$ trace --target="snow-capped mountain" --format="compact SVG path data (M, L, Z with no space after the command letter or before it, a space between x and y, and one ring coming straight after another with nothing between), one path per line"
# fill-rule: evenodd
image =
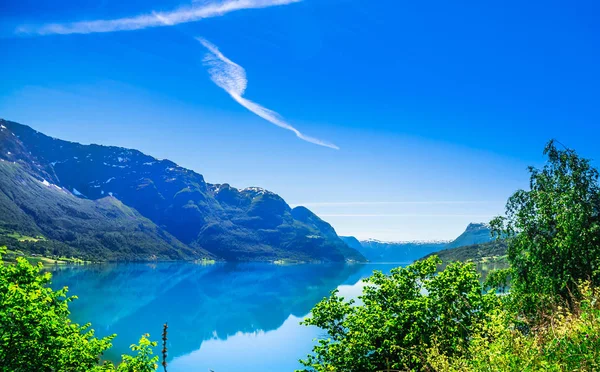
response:
M485 223L471 223L461 235L453 240L406 241L382 241L375 239L359 240L353 237L341 237L348 245L362 253L369 261L376 262L411 262L419 259L431 253L446 249L484 243L488 242L492 240L490 226Z

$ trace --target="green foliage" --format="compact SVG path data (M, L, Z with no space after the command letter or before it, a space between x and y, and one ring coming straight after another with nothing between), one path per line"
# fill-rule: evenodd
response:
M311 355L301 362L308 370L321 371L374 371L387 369L423 369L426 365L425 351L435 341L445 355L462 356L477 324L485 318L488 310L498 302L496 295L483 293L479 278L473 264L456 262L437 275L436 270L441 261L435 256L402 268L396 268L388 275L375 271L373 276L365 280L366 284L359 299L360 305L352 301L346 301L334 291L330 298L325 299L315 306L310 317L303 324L321 327L328 333L327 337L319 340Z
M529 333L525 334L519 330L512 315L505 310L495 309L486 322L482 322L469 342L468 351L469 358L450 357L440 349L437 343L427 351L428 363L434 371L512 371L516 372L527 371L597 371L600 367L600 294L597 289L592 289L588 283L578 287L583 299L575 303L576 310L572 312L561 308L554 310L545 326L534 329Z
M137 356L123 355L122 358L122 362L116 369L117 372L155 372L158 367L157 363L159 358L158 356L153 356L152 348L157 346L157 342L153 342L148 339L149 335L145 334L140 339L138 344L132 344L130 347L132 351L137 352Z
M519 190L508 200L505 217L498 217L491 222L494 235L504 240L483 245L443 251L445 261L469 258L483 262L491 252L502 253L506 249L509 268L489 273L482 287L472 265L451 262L442 272L435 273L438 260L435 255L404 268L394 269L389 277L377 272L369 279L359 303L346 302L335 292L316 306L305 324L317 326L325 330L329 336L322 339L303 363L308 370L323 371L429 370L438 371L595 371L600 369L600 188L598 184L599 172L572 150L559 150L551 140L544 151L549 160L542 170L531 168L530 191ZM505 293L510 283L510 293Z
M87 371L98 363L100 355L111 346L110 341L113 337L96 338L88 323L82 327L69 321L68 303L75 297L68 297L66 288L55 292L47 286L51 277L49 273L40 274L41 266L32 266L23 258L17 258L16 264L0 266L0 366L6 371L47 371L54 370Z
M152 357L152 348L157 344L147 339L148 335L141 337L139 345L131 345L132 351L138 352L136 356L124 355L121 363L116 367L110 362L99 365L101 355L112 346L111 341L115 335L97 339L89 323L81 326L72 322L69 318L68 304L77 297L67 295L67 288L55 291L49 287L51 273L41 273L42 265L33 266L24 257L17 257L14 264L0 265L0 370L9 372L50 371L107 371L130 372L147 372L156 370L158 357ZM0 252L7 251L4 246Z
M576 290L578 280L589 280L594 287L600 285L600 189L598 183L599 172L590 165L589 160L579 157L574 151L567 149L560 151L552 140L543 151L548 157L548 161L542 170L530 167L530 191L519 190L508 200L505 217L498 217L492 221L494 234L509 236L508 258L512 268L512 278L511 291L517 295L525 313L535 313L541 304L554 301L557 296L563 300L570 301L581 296Z

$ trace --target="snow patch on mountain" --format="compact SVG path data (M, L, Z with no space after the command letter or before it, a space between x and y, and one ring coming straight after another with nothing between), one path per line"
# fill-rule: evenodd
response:
M84 195L75 188L73 188L72 191L73 194L77 196L81 196L85 197L85 195Z
M241 192L250 192L258 194L256 195L272 194L274 194L273 193L265 189L258 187L248 187L243 189L242 188Z

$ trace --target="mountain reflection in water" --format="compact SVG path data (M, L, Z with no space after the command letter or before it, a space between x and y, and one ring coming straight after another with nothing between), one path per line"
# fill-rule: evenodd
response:
M291 371L299 366L297 360L310 352L314 338L320 336L321 330L298 325L299 321L306 316L314 305L337 287L350 298L360 294L360 280L376 270L387 272L397 264L358 264L354 265L328 264L278 265L263 263L230 263L205 266L191 263L125 263L78 266L53 267L53 288L68 286L70 295L78 295L79 299L71 303L72 318L79 323L91 322L98 336L117 334L110 352L105 355L108 359L117 360L121 354L129 352L129 345L136 342L143 333L150 333L153 340L159 340L163 323L169 322L169 339L168 344L170 372L185 371L207 371L208 367L218 372L239 370L250 371Z

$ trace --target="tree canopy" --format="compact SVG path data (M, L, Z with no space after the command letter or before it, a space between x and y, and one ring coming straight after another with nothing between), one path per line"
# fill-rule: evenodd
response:
M435 269L441 261L435 256L426 258L404 268L395 268L389 276L377 271L370 277L357 301L346 301L335 292L315 306L305 324L322 328L327 333L302 363L307 371L327 372L406 370L450 371L547 371L598 370L600 366L600 201L599 173L589 161L571 150L558 148L556 141L550 141L544 151L548 161L541 170L530 166L530 190L518 190L508 199L505 215L494 219L491 223L494 234L506 241L509 269L491 272L484 284L471 263L453 262L441 271Z
M447 355L461 355L476 325L497 300L496 296L483 291L473 264L457 262L450 265L442 272L436 275L436 267L442 262L436 257L430 257L423 261L418 261L411 265L392 269L390 276L376 271L366 282L360 302L346 301L334 291L331 296L317 304L304 324L317 326L327 331L328 336L320 340L313 353L301 362L306 367L316 371L375 371L389 369L422 369L426 364L426 350L434 340Z
M107 361L101 364L101 355L112 346L111 341L116 335L100 338L96 338L90 324L80 325L73 323L70 319L69 303L77 298L67 296L67 288L55 291L48 286L51 279L51 273L42 273L42 265L33 266L22 257L18 257L15 264L0 265L0 370L9 372L54 371L107 371L130 372L148 372L156 370L158 357L152 355L152 349L157 343L147 340L148 334L141 337L139 345L131 345L132 351L136 352L136 356L124 355L122 361L117 366Z
M558 149L556 141L550 141L543 152L547 157L547 162L541 170L530 166L530 190L519 190L510 197L507 203L505 216L495 218L492 222L493 232L498 236L508 236L508 257L511 267L511 290L523 300L526 311L535 311L537 306L535 299L551 300L557 296L568 301L581 296L577 293L578 283L582 280L589 280L594 287L600 285L600 188L598 184L599 172L591 165L589 160L581 157L575 151L568 149Z

